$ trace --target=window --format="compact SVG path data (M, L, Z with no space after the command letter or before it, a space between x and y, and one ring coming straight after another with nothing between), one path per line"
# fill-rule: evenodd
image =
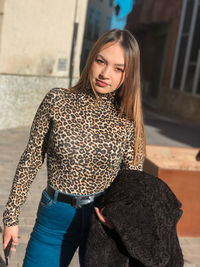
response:
M84 66L86 62L89 54L89 49L87 48L84 49L83 58L83 64Z
M182 13L180 24L176 50L171 80L171 87L176 90L188 92L194 94L200 94L199 83L200 79L199 75L200 69L200 11L200 0L184 0L183 4Z
M101 12L100 11L96 11L95 24L94 39L97 40L100 34L100 28L101 16Z
M86 37L90 39L92 38L93 23L94 19L94 10L93 8L89 8L88 11L87 23L86 26L87 24L86 33Z

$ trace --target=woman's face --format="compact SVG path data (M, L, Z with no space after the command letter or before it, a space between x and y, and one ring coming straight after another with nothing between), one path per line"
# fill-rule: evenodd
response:
M90 82L93 89L97 92L101 94L109 93L114 91L118 88L120 87L124 80L125 72L125 60L124 51L123 49L118 42L116 43L109 43L103 46L99 53L97 54L95 59L91 67L90 76Z

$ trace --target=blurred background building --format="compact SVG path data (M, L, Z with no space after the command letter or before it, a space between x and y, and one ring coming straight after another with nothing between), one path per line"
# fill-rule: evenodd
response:
M130 13L133 7L134 0L128 0L124 1L120 0L115 0L114 3L114 11L112 17L112 23L111 27L114 28L124 29L125 28L128 14Z
M30 125L37 108L45 94L48 91L53 87L67 87L79 78L79 66L87 9L88 0L43 0L39 1L31 0L0 0L0 129L22 125Z
M114 4L114 0L88 0L88 5L86 22L85 27L84 37L82 50L82 54L80 68L82 70L84 66L89 53L92 47L95 42L104 32L108 31L111 27L112 19Z
M135 35L140 45L142 62L143 87L143 98L145 102L158 109L173 115L177 115L183 118L189 119L193 121L200 122L200 0L136 0L133 6L132 12L128 16L126 27Z
M134 34L140 45L142 63L143 101L150 106L167 113L195 121L200 122L200 0L99 0L43 0L39 1L29 0L0 0L0 129L21 126L30 125L36 110L46 92L53 87L63 87L67 88L76 82L91 49L98 37L111 28L127 28Z

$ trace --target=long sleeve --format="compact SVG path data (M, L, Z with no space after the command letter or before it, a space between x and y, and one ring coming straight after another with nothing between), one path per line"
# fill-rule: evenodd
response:
M50 122L50 114L52 106L52 95L51 90L46 96L40 105L38 109L34 118L30 133L29 141L21 157L17 167L12 186L9 198L3 216L3 221L4 225L10 226L17 225L19 221L20 206L25 202L30 186L36 175L44 160L46 145Z
M134 159L134 153L135 137L134 126L133 123L129 130L129 134L127 136L127 140L123 159L121 165L121 169L126 169L137 170L142 171L143 169L144 158L143 149L143 144L142 139L139 143L139 145L137 155L137 164L135 164L133 163Z

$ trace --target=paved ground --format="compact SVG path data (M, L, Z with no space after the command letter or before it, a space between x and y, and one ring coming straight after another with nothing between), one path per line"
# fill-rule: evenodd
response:
M147 137L147 144L153 144L175 146L200 147L200 126L183 121L162 116L146 110L145 113L145 125ZM29 128L13 128L15 129L3 130L0 131L0 174L1 172L0 181L0 216L2 217L4 206L7 200L11 184L18 160L27 142ZM17 267L22 266L22 260L24 256L26 244L35 219L36 210L42 190L46 184L46 170L44 165L38 174L32 186L27 200L21 211L20 224L20 243L15 254L13 253L10 266ZM183 251L185 262L185 267L200 267L200 238L181 238L180 241ZM77 253L69 267L79 267ZM2 244L0 241L0 266L6 266L1 262L3 257ZM0 221L0 225L2 228L2 224Z

